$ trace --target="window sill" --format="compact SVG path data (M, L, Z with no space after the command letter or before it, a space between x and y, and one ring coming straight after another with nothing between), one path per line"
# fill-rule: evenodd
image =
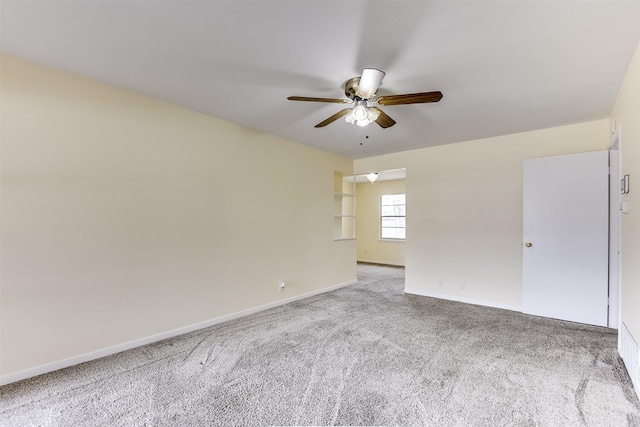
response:
M406 239L379 239L379 242L384 243L405 243Z

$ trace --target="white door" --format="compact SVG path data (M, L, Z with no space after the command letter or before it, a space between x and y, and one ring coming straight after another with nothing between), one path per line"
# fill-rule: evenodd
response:
M608 151L584 153L524 160L523 229L523 312L530 314L602 326L607 326L608 307Z

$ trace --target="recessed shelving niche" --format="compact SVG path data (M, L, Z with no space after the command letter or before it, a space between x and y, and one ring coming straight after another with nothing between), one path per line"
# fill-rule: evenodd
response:
M334 231L334 240L347 240L356 238L355 232L356 228L356 183L355 176L344 176L342 172L334 171L334 187L333 198L334 207L333 211Z

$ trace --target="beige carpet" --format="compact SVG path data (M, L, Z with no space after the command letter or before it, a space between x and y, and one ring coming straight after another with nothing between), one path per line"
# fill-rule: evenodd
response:
M192 426L311 425L505 426L640 426L640 405L616 350L616 333L612 330L522 315L518 313L403 294L403 269L361 265L358 284L220 325L0 388L0 426Z

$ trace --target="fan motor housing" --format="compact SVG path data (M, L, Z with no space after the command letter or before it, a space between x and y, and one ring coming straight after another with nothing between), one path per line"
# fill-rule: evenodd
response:
M345 94L348 98L352 100L356 100L357 94L357 90L359 86L360 81L360 77L354 77L350 79L345 83Z

